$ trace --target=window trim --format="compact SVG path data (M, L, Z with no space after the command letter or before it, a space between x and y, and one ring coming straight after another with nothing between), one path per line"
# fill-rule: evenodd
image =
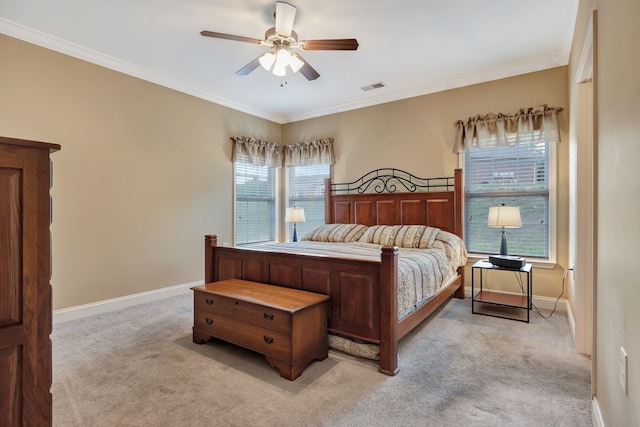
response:
M549 258L527 257L527 261L533 263L535 266L545 268L553 268L557 263L557 210L558 204L557 200L558 186L557 155L557 143L549 143L549 232L549 239L548 243L549 253ZM469 261L473 261L487 258L487 254L469 253L468 255ZM460 152L458 156L458 167L464 170L465 164L465 152ZM466 225L466 219L463 223L464 228ZM465 216L467 210L463 209ZM462 182L466 182L465 178Z

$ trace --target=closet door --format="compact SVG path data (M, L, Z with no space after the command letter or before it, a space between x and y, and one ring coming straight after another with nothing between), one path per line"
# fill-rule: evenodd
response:
M42 426L51 425L51 319L52 315L50 278L51 274L50 243L50 163L49 152L60 148L56 145L0 137L0 373L0 426Z

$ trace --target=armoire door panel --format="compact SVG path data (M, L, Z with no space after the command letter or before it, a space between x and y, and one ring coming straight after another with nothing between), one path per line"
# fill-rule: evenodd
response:
M16 346L12 348L0 349L0 369L3 379L0 383L0 426L18 426L22 425L23 396L22 385L22 372L23 368L22 353L22 346Z
M22 190L22 169L0 167L0 237L0 286L0 328L6 326L20 324L22 320L23 271L22 270L23 238L23 230L22 213L23 209Z

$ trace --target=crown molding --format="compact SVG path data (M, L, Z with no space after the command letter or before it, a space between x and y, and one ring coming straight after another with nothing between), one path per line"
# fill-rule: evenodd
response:
M593 74L593 30L594 18L592 16L588 24L583 45L576 72L575 79L575 83L581 83L592 80Z
M194 88L183 82L163 76L136 65L62 39L43 32L38 31L6 19L0 17L0 33L85 61L134 77L205 100L239 111L280 124L284 123L285 117L278 115L270 114L260 110L222 98L210 93Z
M463 87L540 71L566 65L568 61L563 52L553 57L545 58L545 66L541 66L539 60L531 60L488 69L483 72L475 72L471 74L461 75L427 85L394 91L390 91L362 100L337 104L333 106L296 114L284 116L286 123L295 122L348 111L416 97ZM383 90L389 89L390 85L387 85Z

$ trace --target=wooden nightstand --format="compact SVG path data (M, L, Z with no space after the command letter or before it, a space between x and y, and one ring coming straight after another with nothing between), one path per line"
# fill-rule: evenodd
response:
M504 318L521 321L530 322L530 311L532 307L532 285L533 281L532 272L532 264L526 264L520 269L510 269L496 266L486 261L481 260L472 265L472 313ZM484 289L486 279L483 278L483 273L489 271L512 272L516 275L526 275L526 280L523 282L521 277L517 277L517 282L525 285L520 289L521 293L506 293L491 291ZM505 315L495 312L488 312L476 311L476 304L486 304L503 307L526 310L526 319ZM479 273L479 290L476 291L476 273Z

